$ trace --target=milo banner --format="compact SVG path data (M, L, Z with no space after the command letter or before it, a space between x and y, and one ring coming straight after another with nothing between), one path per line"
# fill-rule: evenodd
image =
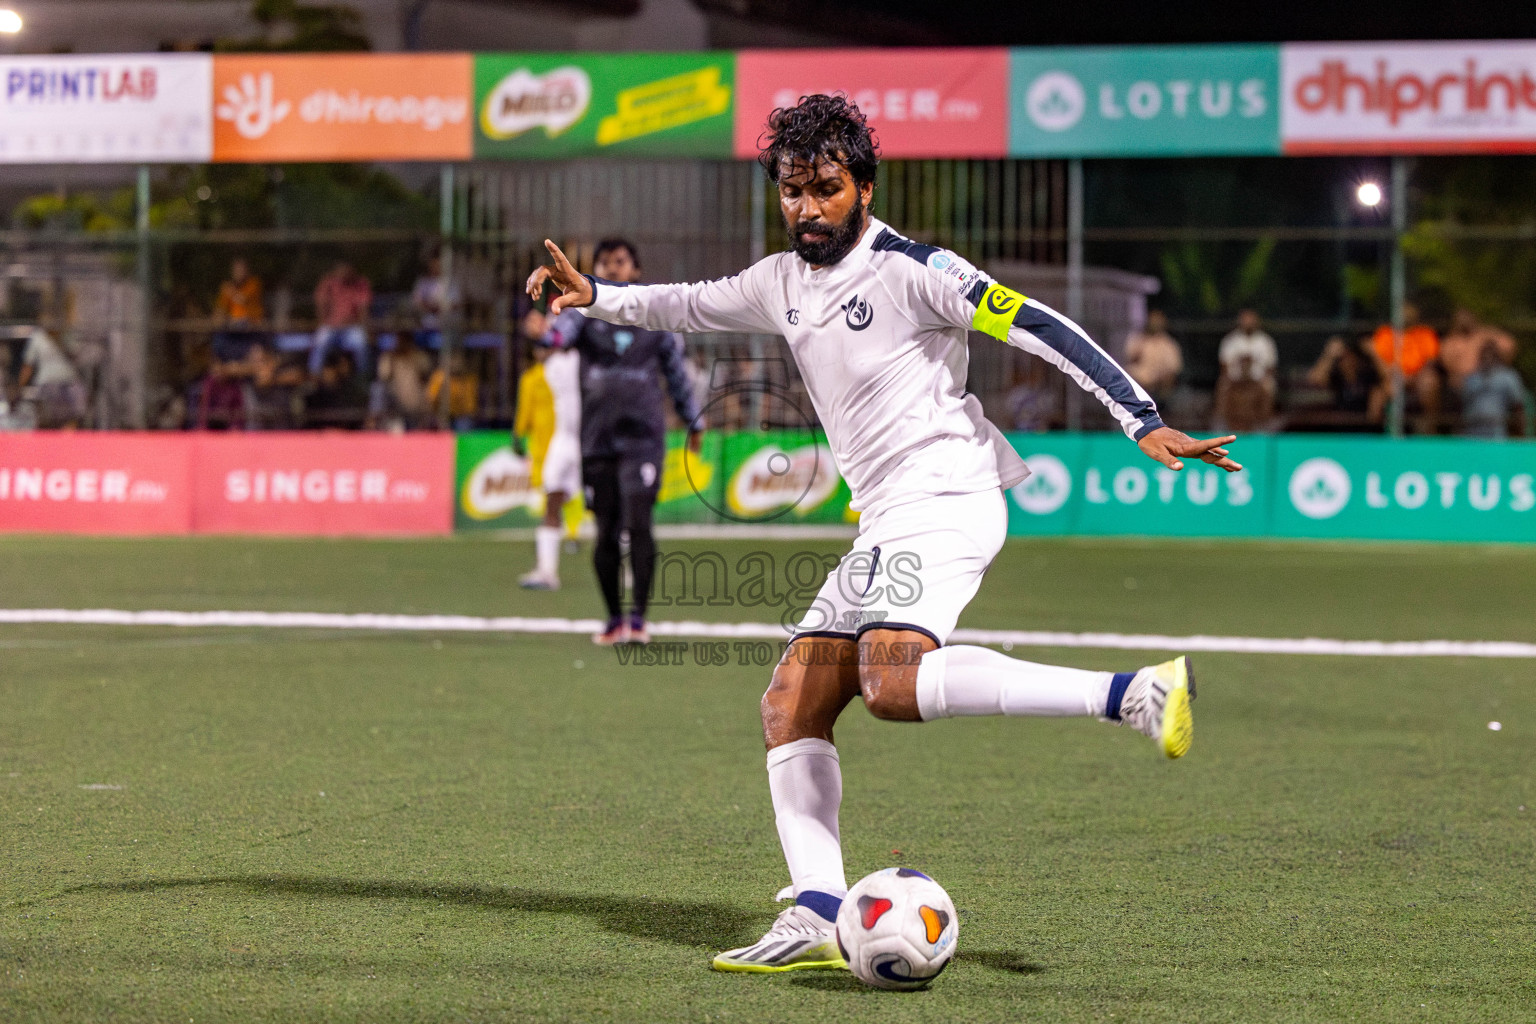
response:
M723 521L782 525L805 523L839 524L857 522L857 515L849 511L850 490L836 468L823 434L808 429L734 433L724 439L726 477L716 511Z
M536 482L533 459L515 454L506 431L485 431L457 435L454 524L456 530L531 528L540 522L544 508L544 497ZM719 433L705 435L700 455L685 455L684 435L680 431L669 436L655 516L657 523L688 523L720 521L712 506L718 505L723 476L721 453L725 440Z
M732 145L735 55L726 51L679 54L601 54L579 53L476 54L474 64L476 116L475 158L560 158L595 155L730 158Z

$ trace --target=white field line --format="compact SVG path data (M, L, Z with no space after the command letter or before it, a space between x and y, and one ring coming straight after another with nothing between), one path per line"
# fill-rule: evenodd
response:
M250 628L545 634L586 634L598 631L604 625L598 619L240 611L134 611L107 609L0 609L0 624L51 624L195 628L237 627ZM1214 652L1382 657L1463 657L1536 659L1536 643L1505 641L1396 641L1250 637L957 629L951 641L994 645L1191 652ZM787 633L777 624L756 622L716 623L669 621L650 624L655 636L784 640Z

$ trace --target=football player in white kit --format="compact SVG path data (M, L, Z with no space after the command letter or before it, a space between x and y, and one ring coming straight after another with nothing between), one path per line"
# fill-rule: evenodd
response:
M545 379L551 393L554 410L554 429L542 464L541 483L545 498L544 518L535 530L536 565L534 570L520 577L520 585L526 589L555 590L560 586L558 570L561 538L563 532L562 511L569 498L581 492L581 420L580 355L574 350L552 347L543 360Z
M617 286L577 274L555 244L546 241L553 263L530 276L530 295L552 282L562 291L551 308L575 307L600 320L663 330L780 333L787 339L860 518L858 537L795 631L761 703L770 791L792 885L779 898L795 897L761 941L714 957L718 970L761 972L844 967L833 925L847 888L837 823L843 785L832 726L855 695L880 719L917 722L962 715L1087 716L1130 725L1151 738L1165 757L1180 758L1191 746L1194 684L1187 657L1119 674L1033 664L977 646L945 644L1005 539L1005 493L1030 471L966 391L968 331L979 331L1048 360L1100 400L1144 453L1176 472L1191 458L1239 472L1226 447L1236 437L1196 440L1163 424L1151 397L1075 324L1034 300L999 285L953 252L907 240L868 213L879 155L861 111L842 96L813 95L770 115L760 160L777 188L793 251L775 254L733 277L696 284Z

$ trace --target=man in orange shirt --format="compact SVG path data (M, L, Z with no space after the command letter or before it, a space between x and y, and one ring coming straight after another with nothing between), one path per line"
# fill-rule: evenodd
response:
M216 311L225 326L236 328L256 327L263 319L263 303L262 284L260 279L250 273L247 261L241 256L232 261L229 279L222 284L216 302Z
M1405 325L1402 336L1401 361L1405 395L1410 392L1418 397L1422 412L1418 428L1418 433L1437 433L1442 391L1442 372L1438 362L1440 346L1436 332L1421 320L1418 308L1410 302L1403 305L1403 321ZM1394 332L1391 324L1382 324L1372 336L1372 348L1384 378L1390 383L1396 365Z

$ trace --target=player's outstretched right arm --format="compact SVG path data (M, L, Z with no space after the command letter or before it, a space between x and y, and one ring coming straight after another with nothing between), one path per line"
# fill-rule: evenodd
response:
M553 263L536 269L527 282L529 296L538 299L547 283L554 285L562 293L550 301L550 313L576 308L586 315L614 323L665 331L688 332L720 331L778 333L778 323L766 313L758 293L758 266L733 277L700 283L657 285L624 285L592 278L577 272L554 242L545 240Z

